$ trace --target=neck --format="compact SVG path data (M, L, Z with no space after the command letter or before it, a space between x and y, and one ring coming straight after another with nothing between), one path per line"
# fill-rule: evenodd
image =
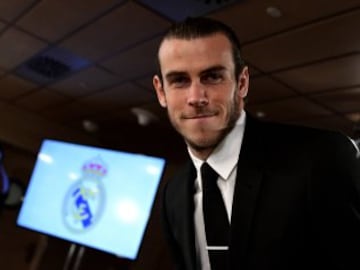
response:
M205 148L201 148L201 149L196 147L196 148L189 146L189 148L192 154L199 159L203 160L204 161L209 157L214 149L213 147Z

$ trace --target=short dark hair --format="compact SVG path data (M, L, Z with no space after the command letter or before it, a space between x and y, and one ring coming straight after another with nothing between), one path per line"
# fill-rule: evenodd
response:
M245 64L241 56L241 45L239 40L233 29L232 29L227 25L221 22L214 19L203 17L189 17L184 21L173 24L166 33L163 38L161 44L164 40L173 38L189 40L204 37L210 36L217 33L221 33L225 35L228 39L232 45L232 49L233 59L235 67L235 78L237 79L243 68ZM161 71L160 60L158 54L157 59L157 64L158 74L162 80Z

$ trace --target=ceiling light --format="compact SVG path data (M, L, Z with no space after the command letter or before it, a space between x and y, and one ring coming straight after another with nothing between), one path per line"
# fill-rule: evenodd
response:
M85 119L82 123L83 127L85 130L86 131L90 133L96 132L98 129L98 125L94 122L90 120Z
M278 18L282 17L282 13L280 9L276 7L272 6L270 6L266 8L266 12L270 17L274 18Z
M131 109L131 111L137 118L138 124L142 126L146 126L153 122L158 121L158 117L156 116L152 113L144 109L135 107Z
M257 117L259 118L263 118L267 115L262 111L257 111L256 114Z
M352 121L356 123L360 123L360 112L356 113L351 113L347 115L347 118Z

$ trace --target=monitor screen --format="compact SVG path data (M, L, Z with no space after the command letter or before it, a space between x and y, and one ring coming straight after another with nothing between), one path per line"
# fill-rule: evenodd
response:
M17 220L19 226L69 241L74 243L93 248L125 258L136 259L150 215L152 207L165 165L165 160L161 158L76 144L53 140L44 140L41 146Z

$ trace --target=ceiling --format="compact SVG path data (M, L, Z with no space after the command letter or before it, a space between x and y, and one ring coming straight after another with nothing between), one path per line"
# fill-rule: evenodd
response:
M338 130L355 137L354 127L360 116L360 0L291 0L255 0L229 1L191 0L174 2L162 0L145 1L97 0L13 0L0 2L0 122L0 140L31 150L37 149L39 141L46 136L102 145L113 148L121 148L169 156L181 139L172 131L164 112L157 103L151 83L155 68L154 61L160 38L171 23L188 15L204 15L221 20L235 29L243 45L243 56L250 68L251 78L247 109L254 114L265 119ZM59 77L44 78L28 70L30 60L39 55L51 56L69 65L70 69ZM138 119L131 111L133 107L148 110L157 120L147 126L138 126ZM95 132L85 133L83 126L83 120L93 121L99 127ZM281 17L272 17L266 11L271 6L281 11ZM48 62L40 62L44 65L52 65Z

